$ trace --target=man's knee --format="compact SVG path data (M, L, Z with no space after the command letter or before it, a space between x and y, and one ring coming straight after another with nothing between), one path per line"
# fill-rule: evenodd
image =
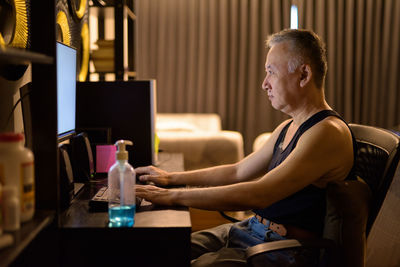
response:
M217 267L242 267L247 266L245 255L245 251L241 249L229 248L224 247L219 250L215 252L211 252L205 253L191 262L191 267L204 267L208 266Z
M218 251L218 250L226 245L228 238L230 229L233 224L225 224L213 228L196 232L191 235L191 254L192 260L200 256L205 253Z

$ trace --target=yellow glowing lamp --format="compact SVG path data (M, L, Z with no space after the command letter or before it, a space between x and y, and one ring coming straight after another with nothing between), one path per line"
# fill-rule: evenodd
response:
M69 46L71 45L71 37L69 25L67 16L64 11L60 11L57 13L56 22L60 27L62 38L62 43Z
M28 43L28 20L25 0L13 0L12 4L15 11L15 22L12 37L8 43L6 43L3 37L0 32L0 45L3 46L7 45L8 46L22 48L26 48Z
M89 36L89 30L88 25L89 24L85 23L82 25L81 34L82 49L81 56L81 62L80 71L78 77L79 81L85 81L87 76L88 71L89 59L89 47L90 43Z

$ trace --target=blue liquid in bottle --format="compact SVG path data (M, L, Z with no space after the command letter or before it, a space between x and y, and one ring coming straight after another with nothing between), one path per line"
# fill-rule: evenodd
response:
M110 207L109 210L109 227L132 227L134 223L134 218L136 207L136 205L132 205L128 206L120 206Z

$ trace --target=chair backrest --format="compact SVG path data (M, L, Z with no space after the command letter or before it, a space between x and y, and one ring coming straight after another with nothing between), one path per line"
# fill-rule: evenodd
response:
M365 182L358 180L351 180L349 181L342 181L330 183L327 188L327 208L323 236L328 239L333 240L336 245L336 249L328 251L330 252L324 256L326 263L321 266L334 266L363 267L366 255L366 232L369 208L369 204L371 199L371 191L369 187Z
M357 142L357 157L354 170L359 180L337 182L329 184L327 190L327 215L325 219L324 237L333 240L338 245L341 261L339 266L364 266L366 254L366 239L373 223L378 213L394 175L400 156L400 140L398 136L387 130L375 127L357 124L350 124L351 129Z
M399 203L400 189L400 165L399 163L393 179L393 180L389 188L384 201L375 221L368 236L367 241L366 263L366 267L375 267L379 266L392 267L399 266L400 260L400 248L399 244L400 236L400 225L399 221L400 215L400 207Z
M370 206L367 225L367 236L375 220L392 180L400 158L400 137L388 130L376 127L357 124L349 124L351 129L357 142L358 149L357 154L357 159L355 165L355 174L366 182L370 187L372 194L371 206Z

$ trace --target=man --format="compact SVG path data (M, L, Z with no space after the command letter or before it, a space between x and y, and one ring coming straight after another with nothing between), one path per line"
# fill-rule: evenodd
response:
M167 189L154 186L137 186L137 195L157 204L168 205L180 205L209 210L253 210L257 215L240 223L223 225L209 230L192 234L192 266L245 266L244 250L248 247L264 242L288 238L312 238L321 235L325 210L325 188L328 182L343 180L350 176L354 159L352 134L347 125L329 106L325 100L323 87L327 69L325 46L314 32L303 30L284 30L269 37L267 44L270 49L267 56L265 66L266 75L262 86L274 108L292 117L278 126L263 147L237 163L188 172L168 173L151 166L138 168L136 170L142 181L150 181L160 186L173 185L201 186L201 187L178 189ZM290 250L285 252L273 253L264 260L273 266L279 262L308 261L311 265L313 253L308 251L298 252Z

